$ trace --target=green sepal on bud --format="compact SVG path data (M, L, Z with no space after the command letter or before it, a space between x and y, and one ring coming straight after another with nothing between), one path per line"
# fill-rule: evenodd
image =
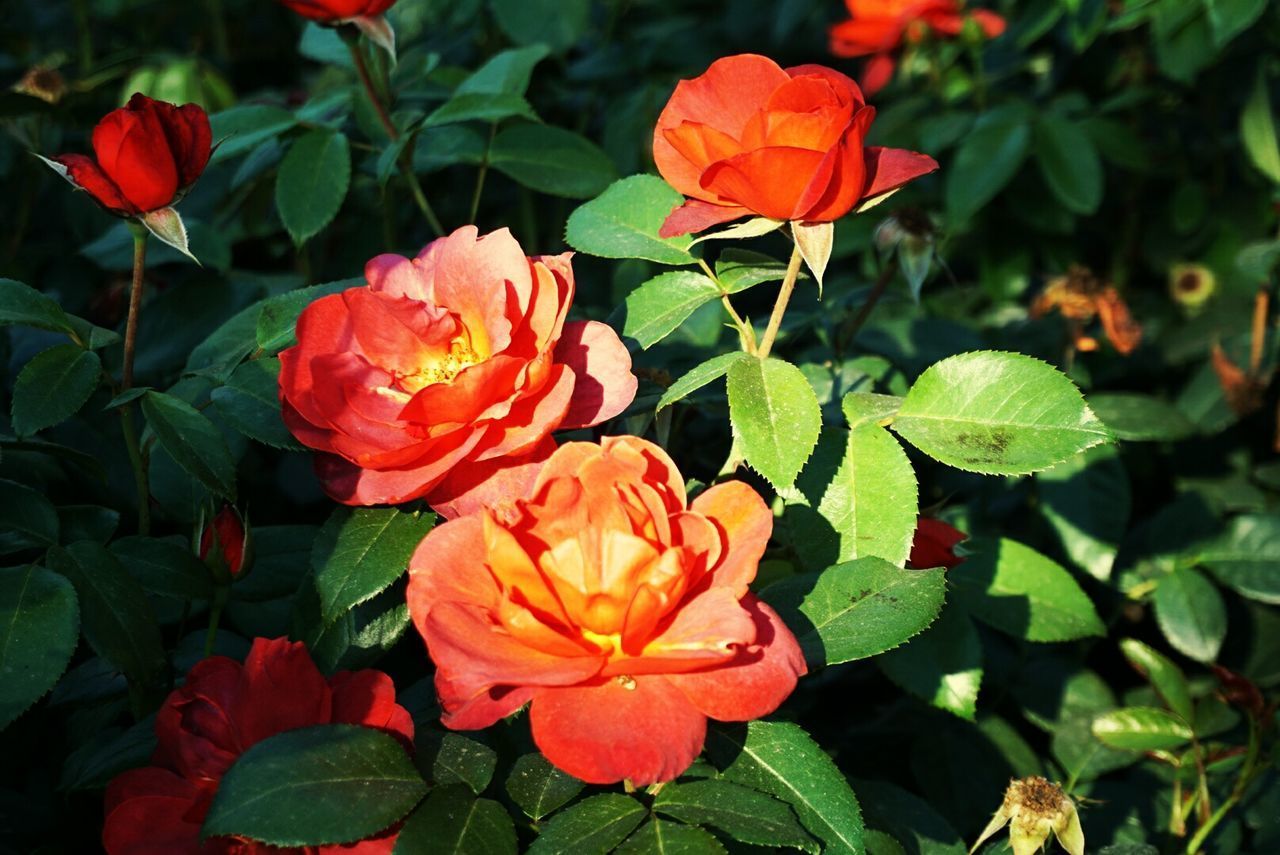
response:
M1010 845L1014 855L1031 855L1043 849L1052 834L1070 855L1084 855L1084 838L1082 826L1074 802L1057 786L1039 775L1011 781L1002 804L970 850L971 854L1006 825L1010 825Z

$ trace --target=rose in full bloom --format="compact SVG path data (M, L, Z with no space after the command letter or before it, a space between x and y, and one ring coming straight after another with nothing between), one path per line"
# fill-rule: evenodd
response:
M282 4L294 12L309 19L328 24L346 22L361 18L373 18L383 14L394 5L397 0L279 0Z
M809 65L784 69L766 57L747 54L718 59L700 77L680 82L658 119L653 142L654 160L664 179L689 199L669 216L659 232L664 238L700 230L751 214L779 220L829 222L889 194L915 178L938 169L936 161L925 155L898 149L863 146L875 114L852 79L826 67Z
M368 285L316 300L301 314L297 326L298 345L281 353L280 387L285 423L301 442L320 452L314 465L327 492L340 502L360 505L402 502L422 497L447 516L471 511L490 499L521 494L555 446L551 431L595 425L620 413L633 399L637 385L628 353L615 332L603 323L564 320L575 293L570 254L529 258L506 229L481 237L471 225L428 245L415 259L381 254L364 269Z
M550 763L585 781L601 784L627 780L638 786L675 778L688 768L703 747L707 718L741 722L771 713L790 694L806 667L796 639L775 613L747 590L772 531L772 515L760 496L740 481L717 484L688 504L682 476L662 449L646 441L627 436L561 446L544 466L530 495L435 527L410 560L409 609L437 667L435 680L448 728L483 729L528 703L533 738Z
M917 569L923 569L939 567L952 568L965 561L954 553L954 547L969 536L940 520L926 517L919 517L907 565Z
M50 159L72 184L86 191L101 205L113 214L126 217L137 217L169 206L184 195L204 171L211 153L211 131L207 113L195 103L178 106L135 93L125 107L112 111L99 122L92 134L93 158L78 154L64 154Z
M171 693L156 716L157 747L150 766L130 770L116 777L107 788L102 842L107 855L341 855L391 855L397 835L392 831L356 844L282 849L247 840L215 837L201 844L201 826L224 774L244 751L263 739L291 729L331 723L347 723L381 729L411 748L414 729L409 712L395 702L395 688L389 676L374 670L337 673L325 680L302 643L256 638L244 664L218 655L196 663L182 686Z
M200 534L198 552L200 559L210 565L226 571L232 578L240 575L244 568L249 536L242 517L234 507L228 504L224 506L203 529Z
M867 94L874 94L891 80L895 66L893 52L904 41L918 41L928 34L946 38L954 37L960 33L967 19L973 19L987 38L996 38L1005 30L1005 20L996 13L983 9L965 10L958 0L845 0L852 19L834 25L830 31L830 48L835 55L843 57L870 56L860 81Z

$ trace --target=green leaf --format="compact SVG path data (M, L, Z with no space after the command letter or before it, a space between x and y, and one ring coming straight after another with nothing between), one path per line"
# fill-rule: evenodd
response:
M917 483L911 464L897 440L885 430L873 424L850 430L844 459L824 493L816 510L830 523L840 541L836 561L875 556L897 566L904 566L911 550L917 519Z
M411 815L398 834L394 851L395 855L505 855L515 855L517 848L516 832L511 817L500 803L487 799L478 799L463 785L436 787L428 797Z
M497 754L492 748L466 736L450 732L443 735L441 743L432 763L432 772L435 783L445 785L457 783L465 784L477 795L484 791L491 780L497 764Z
M1155 397L1133 393L1099 393L1088 396L1088 405L1114 435L1117 439L1135 441L1176 440L1186 438L1196 431L1195 425L1177 408Z
M1158 625L1168 641L1176 650L1199 662L1210 663L1215 660L1225 638L1227 627L1227 618L1225 605L1219 592L1203 574L1189 567L1182 567L1159 579L1154 598L1155 613Z
M42 493L16 482L0 479L0 556L30 549L41 549L59 543L60 521L54 506Z
M887 424L895 417L903 402L903 397L864 392L848 392L842 400L842 410L850 428L854 429L867 425Z
M295 327L298 317L309 304L325 296L363 285L364 279L354 278L325 283L291 291L263 301L256 325L256 345L268 353L275 353L296 343Z
M301 246L333 220L346 198L351 176L351 159L349 143L345 135L332 129L320 127L307 132L294 142L282 161L278 172L275 191L276 204L282 221L297 246Z
M1093 214L1097 209L1103 197L1103 173L1101 161L1094 143L1081 125L1058 115L1044 114L1036 121L1034 135L1037 163L1047 184L1064 207L1077 214Z
M101 374L101 363L97 354L70 343L55 346L38 354L27 363L19 374L14 385L12 403L12 429L20 436L26 436L60 423L78 411L97 388Z
M602 193L618 176L612 161L599 146L579 134L553 126L530 123L514 125L505 129L494 138L489 153L489 164L522 185L544 193L576 199L590 199Z
M50 568L70 580L79 598L82 631L93 650L122 673L129 680L135 711L139 710L162 689L161 678L168 666L160 630L155 615L142 587L110 551L97 543L81 542L65 548L52 547L47 555Z
M71 320L55 300L16 280L0 278L0 327L19 325L52 331L68 333L73 331Z
M285 731L250 746L223 776L202 827L203 837L235 835L283 847L297 847L352 842L379 833L407 815L425 794L427 788L398 740L382 731L350 724L330 724Z
M1233 38L1254 24L1268 6L1267 0L1204 0L1208 19L1213 32L1214 43L1220 48L1224 46Z
M537 44L527 47L506 50L494 55L457 87L454 94L483 93L506 93L522 95L528 90L533 68L550 53L545 45Z
M643 283L628 296L621 311L623 336L635 340L643 349L647 349L674 331L699 307L720 297L721 292L714 282L703 274L690 271L670 271L659 275Z
M964 221L987 205L1009 182L1025 160L1030 146L1031 134L1025 110L1012 109L988 113L964 139L946 173L945 195L948 218L954 221Z
M945 598L945 570L907 570L872 555L820 571L788 577L768 587L761 596L778 611L783 620L795 633L810 663L831 665L872 656L899 646L926 628L938 616Z
M595 199L577 208L569 218L566 227L565 241L572 247L587 254L610 258L638 258L676 266L695 263L688 250L693 237L686 235L666 239L658 237L659 228L674 208L682 203L683 197L661 179L651 175L635 175L617 181Z
M584 787L583 782L555 768L540 753L525 754L517 759L505 784L505 788L512 799L532 820L537 821L563 806L576 796Z
M629 835L646 816L647 810L640 802L629 796L613 793L603 793L588 798L558 813L543 826L540 834L527 850L527 855L586 855L609 852Z
M964 544L969 557L949 573L957 599L975 616L992 626L1017 637L1040 642L1066 641L1106 633L1090 599L1065 569L1029 547L1008 539L972 538Z
M814 840L804 831L790 807L770 796L744 786L721 780L707 780L665 785L653 802L654 812L694 825L709 825L741 842L765 846L783 846L817 854L819 850Z
M730 294L737 293L758 284L766 282L783 280L788 265L769 256L754 252L735 248L724 249L719 255L715 265L716 275L722 287Z
M726 849L714 836L700 828L659 820L654 818L629 837L624 843L612 851L618 855L724 855Z
M181 468L213 492L234 502L236 494L235 464L222 433L200 412L184 401L174 396L150 390L141 400L142 412L160 445Z
M1133 751L1170 750L1177 748L1192 738L1192 728L1182 719L1163 709L1148 707L1127 707L1104 713L1095 718L1092 727L1092 732L1097 739L1112 748Z
M435 523L435 515L429 512L406 512L393 508L339 508L332 514L316 539L311 561L320 598L322 618L327 625L355 606L371 598L392 584L406 572L410 556Z
M278 377L281 363L276 358L262 358L243 363L231 374L225 385L215 388L210 396L215 408L231 427L248 437L269 446L287 450L297 450L302 448L283 423L279 396Z
M751 357L741 350L717 356L700 364L676 380L664 393L659 400L655 409L660 410L686 397L697 390L726 374L735 363Z
M1026 474L1045 469L1110 438L1105 426L1094 416L1075 385L1058 370L1029 356L1007 352L979 351L952 356L931 366L914 382L893 422L893 429L923 452L955 468L987 474Z
M0 730L7 726L53 687L69 663L79 637L79 615L75 591L67 579L36 565L0 569L0 673L5 677L0 683Z
M1149 681L1172 711L1187 722L1193 721L1193 710L1189 687L1185 676L1175 663L1145 644L1135 639L1123 639L1120 643L1121 650L1132 666Z
M213 596L212 579L209 569L192 551L190 547L174 540L135 536L118 539L110 544L110 550L148 593L181 601L192 599L210 600Z
M708 753L721 768L726 779L768 793L792 806L805 828L822 842L824 855L861 855L863 824L857 800L846 779L828 755L798 726L792 723L757 720L744 726L726 727L715 725L708 730Z
M903 844L906 851L912 855L966 855L967 849L959 835L925 800L892 784L881 781L855 779L852 783L858 795L869 828L883 829ZM871 845L868 840L868 853Z
M62 766L58 789L69 792L80 790L103 790L118 775L130 769L149 765L157 744L154 716L146 716L127 728L106 728L71 752Z
M539 118L529 103L522 95L505 92L471 92L456 94L426 117L423 127L432 128L468 121L482 121L494 123L507 119L519 117L535 123Z
M210 164L221 162L252 151L265 141L276 138L294 127L299 122L293 113L280 107L269 105L243 105L215 113L210 116L213 140L221 142L210 157Z
M775 358L736 361L726 373L731 425L747 462L778 489L792 484L815 447L821 427L821 410L816 394L804 375L796 366Z
M1266 76L1265 65L1260 65L1249 97L1240 118L1240 132L1243 145L1253 165L1273 182L1280 184L1280 152Z
M583 35L590 23L590 0L489 0L495 20L504 34L518 44L525 45L545 44L555 51L560 52L572 47Z
M975 719L976 703L984 673L980 640L971 620L960 608L945 609L933 624L902 647L887 652L875 661L892 681L915 696L934 706L971 721Z
M1201 548L1198 559L1221 583L1247 598L1273 605L1280 605L1280 516L1257 514L1240 516L1231 520L1228 530L1218 538Z
M1096 446L1083 454L1067 460L1037 475L1040 509L1055 530L1067 554L1075 564L1097 579L1105 581L1109 578L1119 545L1127 531L1131 504L1129 478L1114 446Z

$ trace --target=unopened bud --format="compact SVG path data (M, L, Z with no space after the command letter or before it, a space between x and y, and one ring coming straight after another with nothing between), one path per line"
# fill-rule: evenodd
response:
M1185 309L1192 312L1201 308L1215 293L1217 284L1215 275L1209 268L1203 265L1190 263L1174 264L1169 268L1169 289L1172 299Z
M236 509L228 503L210 520L202 520L198 530L198 556L209 568L219 582L228 582L246 572L251 563L251 538L243 519Z

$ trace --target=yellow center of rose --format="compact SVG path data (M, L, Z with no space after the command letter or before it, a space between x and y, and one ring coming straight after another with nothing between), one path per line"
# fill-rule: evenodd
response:
M454 339L451 343L448 351L441 356L425 361L415 372L396 377L396 384L404 391L413 394L430 385L450 382L464 369L480 362L481 358L472 347L465 334Z

